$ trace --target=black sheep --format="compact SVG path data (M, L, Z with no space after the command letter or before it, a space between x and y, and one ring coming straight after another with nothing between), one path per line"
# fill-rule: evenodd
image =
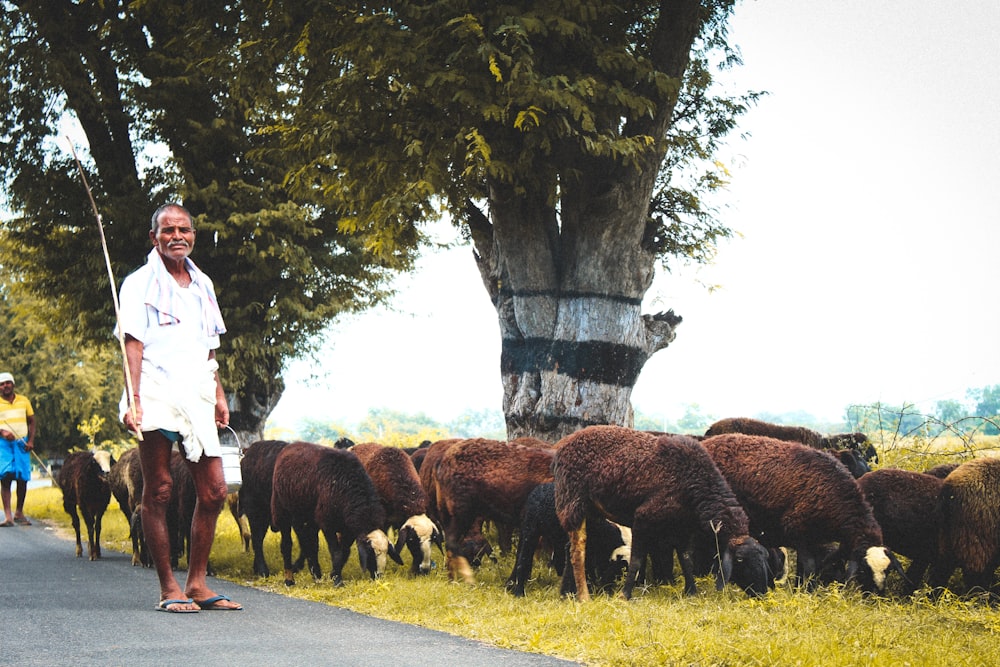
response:
M899 569L898 562L884 546L882 532L857 483L841 462L826 452L797 443L761 436L727 434L708 438L702 443L726 478L749 517L751 530L768 547L787 547L797 549L799 572L809 586L814 585L816 575L822 564L817 562L818 555L831 543L838 543L838 548L832 559L846 561L845 580L852 580L858 577L866 590L883 590L889 566Z
M255 575L263 577L269 576L270 572L264 554L263 543L271 521L271 507L272 483L275 460L279 452L286 446L287 442L276 440L261 440L253 443L245 449L241 464L242 484L239 491L239 504L242 514L246 516L249 525L253 555L253 571ZM299 570L302 566L302 557L294 569Z
M928 568L937 558L940 524L938 499L944 480L927 474L892 468L883 468L862 476L858 482L882 530L885 544L895 553L911 559L911 563L905 573L906 584L903 592L910 594L920 586Z
M569 534L571 563L579 600L589 600L585 574L586 526L597 514L632 529L632 546L630 562L622 596L629 600L637 577L653 545L666 539L677 549L686 549L696 534L717 533L722 566L717 582L719 589L727 581L734 581L750 595L765 594L771 582L768 571L768 552L748 532L749 526L746 514L717 468L698 441L682 436L655 436L618 426L591 426L563 438L556 446L557 452L553 466L557 514L564 530ZM686 594L697 593L693 573L682 559Z
M107 477L114 462L113 456L107 451L88 452L74 452L67 456L57 478L57 483L63 493L63 507L71 519L76 539L76 557L82 557L80 518L77 512L78 506L88 533L89 559L93 562L101 557L100 541L102 518L110 502L111 492Z
M292 547L291 530L294 525L299 527L300 548L308 560L315 560L318 550L318 531L322 530L330 552L332 563L331 578L335 585L342 585L342 570L350 550L350 540L354 540L358 548L361 567L373 578L383 574L387 555L400 564L404 564L382 529L385 521L384 510L371 480L357 456L352 452L304 442L292 442L283 447L275 459L271 506L272 510L271 529L280 532L286 585L294 585L291 554ZM318 573L314 568L313 575L318 578Z
M556 512L554 482L548 482L536 486L527 497L524 507L514 568L506 583L507 589L517 597L523 597L525 584L530 579L536 550L541 539L551 550L553 567L558 575L563 576L569 538L559 522ZM631 548L631 531L606 520L588 523L586 566L588 578L601 590L607 589L628 565Z

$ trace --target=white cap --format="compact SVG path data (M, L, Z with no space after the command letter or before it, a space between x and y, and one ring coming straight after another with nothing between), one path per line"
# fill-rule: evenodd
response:
M14 379L12 374L8 372L0 373L0 383L8 382L14 383Z

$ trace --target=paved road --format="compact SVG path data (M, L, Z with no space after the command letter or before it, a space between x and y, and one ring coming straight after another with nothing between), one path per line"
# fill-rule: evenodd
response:
M195 614L169 614L154 610L157 588L153 570L131 567L130 556L108 550L100 562L74 558L75 545L37 521L31 527L0 528L0 666L122 665L131 666L209 665L342 666L403 665L410 667L453 665L494 665L534 667L563 666L573 664L544 656L494 648L481 643L409 625L381 620L341 609L248 588L219 579L212 580L213 588L245 604L243 612L202 612Z

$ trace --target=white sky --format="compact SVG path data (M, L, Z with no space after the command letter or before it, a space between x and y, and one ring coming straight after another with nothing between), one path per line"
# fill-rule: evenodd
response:
M738 88L770 92L739 128L753 135L722 156L734 172L723 220L741 235L721 246L714 265L661 275L647 296L646 313L672 308L685 319L673 344L650 359L634 389L633 404L643 413L677 419L689 403L716 417L805 410L823 419L838 420L848 405L860 403L912 403L928 413L941 398L963 399L965 388L1000 384L1000 307L996 295L1000 273L1000 1L964 0L948 5L926 0L840 0L828 3L764 0L741 3L731 24L730 40L741 48L745 64L736 74ZM319 367L295 363L286 375L288 388L269 422L291 427L302 417L351 424L373 407L424 413L444 422L467 409L501 409L499 329L467 246L423 257L414 274L401 278L393 308L370 312L334 326Z

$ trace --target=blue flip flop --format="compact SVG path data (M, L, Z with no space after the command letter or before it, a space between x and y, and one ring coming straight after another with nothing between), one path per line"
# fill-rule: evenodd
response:
M224 606L218 606L217 603L223 601L231 602L232 600L227 596L219 594L201 601L194 601L202 610L240 611L243 610L242 605L234 607Z
M190 604L195 601L192 599L165 599L167 600L162 600L156 605L155 609L171 613L198 613L199 609L172 609L170 605Z

